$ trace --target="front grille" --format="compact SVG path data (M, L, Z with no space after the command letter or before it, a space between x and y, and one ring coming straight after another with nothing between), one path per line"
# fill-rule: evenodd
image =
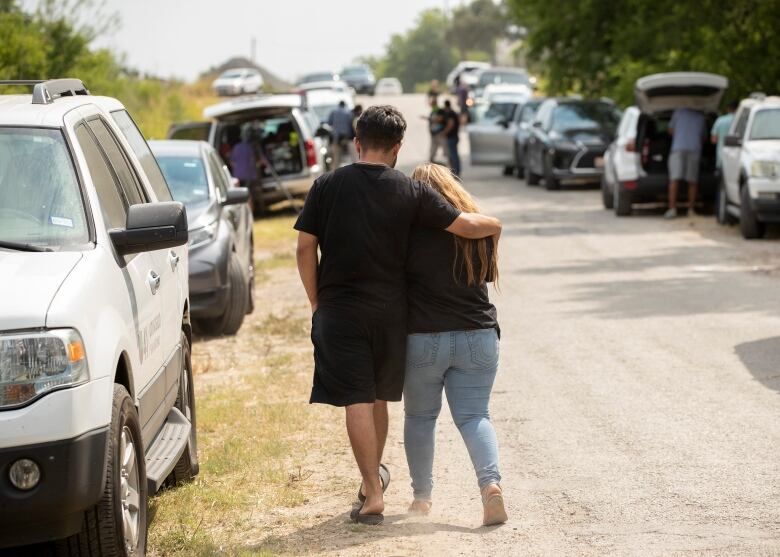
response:
M589 150L582 153L576 161L575 168L580 169L591 169L596 168L595 160L599 157L603 157L604 153L604 149L599 149L597 150Z

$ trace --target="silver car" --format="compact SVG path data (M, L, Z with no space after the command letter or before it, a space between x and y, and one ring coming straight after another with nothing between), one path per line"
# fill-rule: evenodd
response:
M230 154L234 146L241 141L242 131L248 130L257 155L258 179L249 184L252 193L253 209L256 216L262 215L269 205L286 199L305 198L314 180L321 175L324 169L323 156L316 135L318 131L313 125L302 96L297 94L282 94L241 98L204 108L204 116L212 120L205 122L193 122L173 125L168 132L168 139L191 139L207 141L216 149L226 164L230 165Z
M474 110L475 122L467 126L470 146L471 165L482 165L503 166L505 175L511 174L516 166L515 147L515 142L521 110L528 99L527 95L494 95L488 103L480 105Z

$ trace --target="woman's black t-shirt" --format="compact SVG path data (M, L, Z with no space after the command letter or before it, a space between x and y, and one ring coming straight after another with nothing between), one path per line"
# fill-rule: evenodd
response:
M453 270L456 254L454 235L442 230L414 227L410 238L407 265L408 333L426 333L494 328L499 331L496 308L490 303L486 284L467 286L466 275L462 265Z

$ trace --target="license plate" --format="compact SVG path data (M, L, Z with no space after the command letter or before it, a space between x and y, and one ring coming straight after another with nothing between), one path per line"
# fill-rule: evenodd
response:
M597 168L602 168L604 165L604 158L602 157L595 157L594 162L594 166Z

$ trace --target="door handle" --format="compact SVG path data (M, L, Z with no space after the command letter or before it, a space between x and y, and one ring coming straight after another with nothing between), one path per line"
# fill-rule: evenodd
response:
M156 294L160 286L161 279L160 275L153 270L149 270L148 281L153 295Z
M178 265L180 260L180 257L175 251L171 250L169 252L169 259L172 269L174 269L175 270Z

